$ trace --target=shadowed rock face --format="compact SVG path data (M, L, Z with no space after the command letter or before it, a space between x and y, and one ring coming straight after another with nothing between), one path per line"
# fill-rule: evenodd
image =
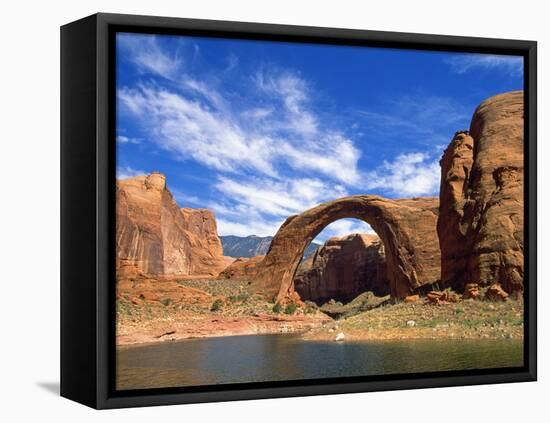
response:
M523 90L494 96L484 101L474 113L469 132L458 132L446 150L441 161L442 174L440 193L440 215L437 227L440 241L442 285L461 290L469 283L479 283L485 285L498 281L507 292L523 291L524 256L523 252L524 196L523 189L524 169L523 165L524 155Z
M389 286L386 274L386 261L382 243L377 236L365 234L352 234L347 236L330 238L319 250L301 263L295 277L295 288L302 300L310 300L320 304L332 299L348 302L363 292L371 291L378 296L383 296L389 294Z
M201 209L179 209L166 185L165 175L154 173L148 176L143 176L117 181L117 206L116 251L118 262L130 265L142 272L151 275L216 275L229 263L223 258L221 243L218 237L214 215L210 211Z
M306 247L328 224L343 218L356 218L366 221L376 232L384 244L390 292L392 296L403 298L422 285L437 282L440 276L440 255L436 229L437 214L439 205L437 198L424 198L397 200L389 200L378 196L358 195L343 198L325 203L297 215L289 217L278 231L264 260L260 263L257 275L252 285L255 290L280 300L296 297L294 286L294 277Z

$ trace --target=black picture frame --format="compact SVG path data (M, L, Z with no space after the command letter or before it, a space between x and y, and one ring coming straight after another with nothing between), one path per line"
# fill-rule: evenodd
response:
M536 266L536 221L537 217L536 178L537 44L533 41L478 38L374 31L126 15L99 13L68 24L61 28L61 395L96 409L344 393L531 381L537 378ZM525 134L525 281L525 309L524 366L520 368L495 369L294 381L253 383L199 387L149 389L122 391L114 390L114 371L116 363L114 341L114 309L115 297L114 276L115 122L114 36L117 31L193 35L215 37L349 45L436 51L471 52L524 56Z

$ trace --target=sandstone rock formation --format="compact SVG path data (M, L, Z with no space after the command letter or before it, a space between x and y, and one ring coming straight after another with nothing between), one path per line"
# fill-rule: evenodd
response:
M489 286L485 294L485 298L488 300L493 301L505 301L509 298L509 294L505 292L502 288L500 284L496 283Z
M461 300L461 296L451 291L446 290L444 291L431 291L427 293L426 297L428 301L434 304L440 305L441 304L455 303Z
M464 299L476 299L480 296L479 285L474 283L470 283L465 285L463 296Z
M258 270L258 265L264 258L264 256L257 256L250 258L239 258L234 261L219 274L217 278L224 279L243 279L250 280L254 278Z
M222 255L221 243L217 235L216 223L213 214L207 210L180 209L166 186L166 177L158 172L147 176L141 176L117 181L116 196L117 201L116 208L116 251L118 263L124 263L125 267L131 266L148 275L216 275L227 266L228 262Z
M389 294L389 285L386 274L386 261L382 243L376 235L360 234L353 234L343 237L334 237L330 239L314 254L300 264L294 280L295 288L302 300L311 300L320 304L332 299L348 302L363 292L371 291L380 297Z
M277 233L265 258L259 265L259 270L252 287L256 291L275 298L280 301L297 297L294 288L294 276L306 247L328 224L343 218L356 218L364 220L376 231L383 243L385 251L390 294L395 297L404 298L423 285L438 282L440 274L440 255L436 229L436 224L439 207L438 198L423 198L396 200L391 200L369 195L357 195L343 198L322 204L298 215L289 217Z
M410 295L404 298L404 302L407 303L414 303L419 301L420 299L420 295L418 294L413 294L415 295Z
M211 255L215 257L219 257L223 256L222 244L217 232L217 226L215 217L213 212L207 209L181 208L185 223L184 229L191 234L203 242L201 243L201 247L204 246Z
M523 156L524 147L523 142L524 129L523 118L523 91L516 91L495 96L484 101L474 113L469 132L463 131L457 133L446 150L441 161L440 212L437 226L441 250L441 285L463 291L467 283L491 284L498 281L507 292L522 291L524 270L523 239L524 209L523 184L524 175Z

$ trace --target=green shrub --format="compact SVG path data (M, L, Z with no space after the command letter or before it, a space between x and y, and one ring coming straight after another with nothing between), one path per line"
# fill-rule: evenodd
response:
M237 298L238 301L243 302L247 302L250 298L250 294L245 292L238 294L236 298Z
M215 312L221 310L223 306L224 302L220 299L216 299L213 303L210 309L211 312Z
M275 313L281 313L282 309L282 307L280 303L278 302L273 306L272 311Z
M292 303L289 303L285 308L284 313L290 315L295 313L297 309L297 308L296 304Z
M172 302L173 301L169 298L164 298L160 300L161 304L164 304L162 305L167 306L171 304Z
M317 309L318 307L316 303L312 301L307 300L304 302L306 306L310 308Z
M249 302L247 301L251 299L251 295L249 293L243 292L236 295L232 295L228 297L228 299L230 302L235 303L239 302L244 303Z
M315 313L318 308L317 304L311 301L305 301L305 311L304 309L305 314L311 314Z

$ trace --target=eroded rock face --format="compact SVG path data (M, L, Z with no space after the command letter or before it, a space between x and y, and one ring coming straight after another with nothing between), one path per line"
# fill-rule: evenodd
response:
M259 270L252 287L256 291L283 301L287 298L295 298L294 276L306 247L328 224L343 218L355 218L364 220L376 231L383 243L386 256L387 272L390 294L395 297L404 298L418 288L438 281L440 276L440 255L436 229L436 225L439 203L437 198L424 198L392 200L370 195L357 195L343 198L322 204L298 215L289 217L277 233L265 258L259 265Z
M182 208L181 211L184 217L185 224L184 228L190 233L194 235L196 239L200 242L200 247L206 247L208 251L212 256L217 257L223 256L223 250L221 241L218 236L216 220L213 212L207 209Z
M330 239L315 253L301 263L294 280L295 288L302 300L311 300L320 304L332 299L348 302L363 292L372 291L378 296L383 296L389 294L389 285L386 274L386 263L383 245L379 238L375 235L361 234L352 234L344 237L334 237Z
M486 286L498 281L507 292L522 291L524 267L523 242L524 211L523 182L524 177L523 156L524 124L523 91L516 91L495 96L484 101L474 113L469 132L458 132L446 150L441 161L442 173L440 195L440 214L438 225L442 261L441 266L442 284L463 291L467 283L477 283Z
M465 211L467 187L473 162L473 139L466 130L456 133L448 148L446 149L440 162L442 172L440 190L440 210L437 229L442 251L442 282L444 286L457 286L449 282L456 279L457 275L464 271L471 247L468 241L470 234L468 222L469 217L465 217Z
M222 255L221 243L217 235L215 219L211 211L186 209L180 210L167 187L165 175L154 173L147 176L143 176L117 181L117 195L116 250L118 263L124 263L125 268L132 267L148 275L216 275L228 265L227 261Z
M256 275L258 270L258 264L263 260L265 256L257 256L249 258L238 258L234 261L219 274L217 278L224 279L244 279L249 280L253 279Z

